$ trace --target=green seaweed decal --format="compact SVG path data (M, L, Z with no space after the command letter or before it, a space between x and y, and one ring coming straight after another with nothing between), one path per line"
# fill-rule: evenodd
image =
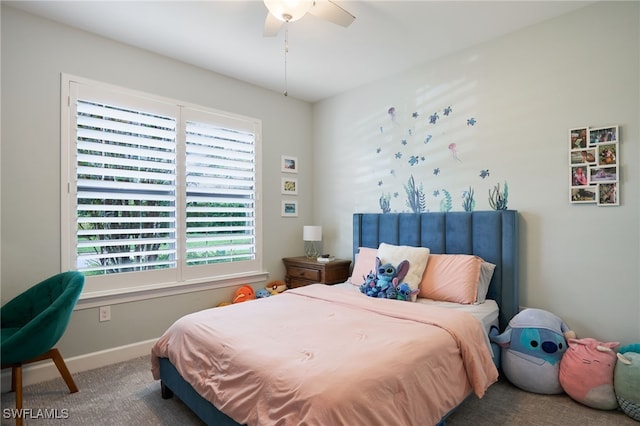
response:
M463 192L463 199L462 206L465 212L471 212L475 209L474 191L472 187L469 187L469 190Z
M418 213L426 211L426 203L423 185L416 186L415 181L413 175L411 175L408 181L407 185L403 185L407 194L407 205L414 213Z
M447 190L443 189L442 190L443 194L444 192L444 197L440 202L440 211L443 212L449 212L452 208L452 198L450 194Z
M390 200L391 196L388 192L387 194L382 194L379 199L379 204L381 209L383 213L388 213L391 211L390 204Z

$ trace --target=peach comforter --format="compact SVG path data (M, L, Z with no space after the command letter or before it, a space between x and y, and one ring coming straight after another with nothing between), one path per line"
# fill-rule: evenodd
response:
M433 425L473 391L479 398L498 377L479 322L468 313L391 300L368 298L357 292L318 284L288 291L277 296L189 314L175 322L152 347L152 375L159 380L159 358L167 357L187 382L202 396L238 423L252 425L335 425L339 424L394 425Z

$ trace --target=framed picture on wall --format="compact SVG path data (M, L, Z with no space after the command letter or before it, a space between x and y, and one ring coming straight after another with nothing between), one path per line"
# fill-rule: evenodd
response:
M281 211L281 216L284 217L297 217L298 215L298 202L296 201L282 200Z
M592 145L605 142L614 142L618 141L618 126L609 126L611 127L589 128L589 143Z
M579 127L581 128L570 129L570 149L581 149L587 147L588 139L588 127Z
M585 149L574 149L570 151L570 162L572 165L579 164L591 164L596 165L596 148L587 148Z
M298 173L298 161L297 157L282 155L281 158L281 170L282 172L291 173Z
M586 186L582 187L571 187L571 203L596 203L597 199L598 191L597 186Z
M281 194L290 195L296 195L298 194L298 190L297 179L289 178L281 178Z
M618 146L617 142L615 143L602 143L597 146L597 162L598 166L615 166L617 163Z
M617 167L591 167L590 170L590 175L589 179L590 183L601 183L603 182L608 183L617 182L618 179L617 174Z
M619 205L618 194L618 183L604 183L598 185L598 200L597 202L598 206L615 206Z
M571 174L571 186L586 186L589 182L587 172L587 167L581 166L572 167Z

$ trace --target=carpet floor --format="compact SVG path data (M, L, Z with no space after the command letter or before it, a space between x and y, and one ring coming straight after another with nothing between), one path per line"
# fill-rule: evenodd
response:
M61 378L25 387L23 391L24 407L31 409L31 418L26 419L25 425L76 425L80 426L159 425L200 425L204 424L177 398L162 400L160 392L160 383L151 378L149 357L141 357L129 361L75 374L74 379L80 391L71 395ZM589 408L574 401L566 395L538 395L522 391L505 380L501 380L489 388L484 398L469 397L447 420L447 426L472 425L476 426L515 425L548 425L552 426L585 425L601 426L620 425L638 426L638 423L620 411L603 411ZM15 407L15 394L4 389L1 396L2 415L1 426L16 424L13 419L8 418L9 410Z

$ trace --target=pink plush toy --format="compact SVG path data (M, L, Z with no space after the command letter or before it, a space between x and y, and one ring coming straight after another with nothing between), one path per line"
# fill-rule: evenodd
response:
M617 359L615 349L619 346L618 342L603 343L591 338L568 339L568 350L564 354L560 363L559 374L559 381L564 391L574 400L590 407L603 410L612 410L617 408L618 404L614 390L613 375Z

